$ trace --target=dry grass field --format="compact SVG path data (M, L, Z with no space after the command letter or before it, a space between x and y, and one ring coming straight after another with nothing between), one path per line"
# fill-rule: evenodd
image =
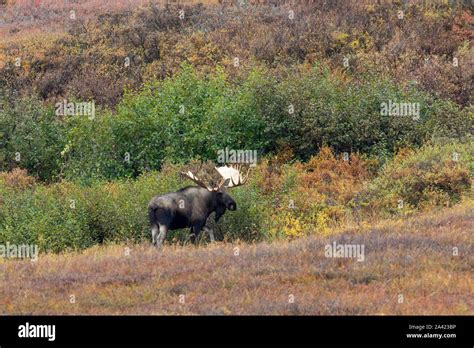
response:
M40 256L36 262L0 260L0 314L117 314L220 315L224 314L297 315L419 314L449 314L472 315L474 306L473 254L474 209L470 200L456 206L421 214L403 221L388 220L365 226L347 226L327 237L314 236L287 241L252 245L215 243L207 246L165 246L161 252L147 245L115 245L95 247L79 253ZM355 259L325 257L324 246L335 241L339 244L361 244L365 246L365 261L359 262Z

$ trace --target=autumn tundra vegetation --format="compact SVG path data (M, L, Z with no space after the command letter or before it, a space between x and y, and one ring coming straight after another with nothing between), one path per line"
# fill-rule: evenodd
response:
M77 2L9 0L0 3L0 245L36 245L41 253L37 261L0 259L0 313L120 314L473 314L472 280L473 230L474 118L473 9L461 1L344 1L340 0L233 2L169 4L165 1L113 1L81 0ZM163 249L152 248L148 208L151 197L176 191L192 183L179 174L191 168L219 165L219 153L228 149L253 151L259 156L250 168L248 181L230 192L238 208L207 224L217 240L212 244L204 233L195 247L188 242L188 230L169 231ZM341 244L364 246L362 258L328 256L326 247Z

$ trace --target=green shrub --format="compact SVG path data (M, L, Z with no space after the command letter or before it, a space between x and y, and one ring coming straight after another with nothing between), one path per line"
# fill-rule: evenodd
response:
M89 182L99 179L114 179L124 177L135 177L145 170L152 169L159 169L165 160L177 163L187 162L193 159L216 160L218 150L228 147L235 149L260 149L265 142L263 134L264 123L254 108L252 85L258 74L251 75L240 87L230 87L223 73L218 70L214 75L200 78L190 66L184 65L182 71L178 76L150 84L139 92L127 94L117 110L117 115L106 112L92 120L86 118L76 119L70 122L71 129L68 136L67 155L64 172L68 179Z
M454 143L443 145L426 145L418 150L409 150L401 151L394 160L386 164L379 176L370 183L367 189L358 197L370 211L383 214L387 213L391 214L406 213L422 208L435 206L450 205L459 201L463 195L470 190L473 172L474 144L472 141L465 143Z
M325 68L316 66L310 69L286 71L285 77L277 78L264 68L253 69L243 81L231 83L219 68L212 75L200 76L190 65L183 65L181 73L164 81L151 83L138 92L128 92L114 114L107 111L101 113L93 120L78 117L68 120L68 142L64 152L64 171L66 178L85 182L126 177L136 177L145 170L159 170L164 160L182 164L193 159L216 161L218 150L226 148L257 150L260 156L277 151L282 143L289 146L297 158L305 160L316 154L323 145L329 146L336 152L359 152L386 158L391 156L398 147L419 146L427 139L440 136L459 137L469 132L473 119L469 109L462 110L453 103L434 99L412 87L402 89L389 80L370 75L358 82L345 82ZM381 104L391 102L416 104L420 107L418 120L411 116L390 116L381 114Z
M270 217L270 213L272 209L272 203L270 199L262 194L254 179L246 185L238 188L228 190L228 192L237 203L237 211L228 211L216 225L213 219L210 219L208 224L214 231L217 238L231 241L234 240L241 240L249 242L259 241L268 237L268 224Z
M329 70L317 66L309 70L290 70L286 77L280 80L270 76L256 89L258 108L267 125L264 137L271 141L269 149L274 150L279 142L287 143L299 159L306 160L317 153L323 145L328 145L337 153L346 152L359 152L382 157L391 156L397 148L408 146L419 146L426 140L434 136L458 137L467 134L473 125L473 114L467 110L463 110L451 103L435 99L425 93L419 91L413 86L405 88L398 87L394 82L388 79L369 75L359 78L358 82L345 82L338 76L330 74ZM381 105L390 101L397 103L411 103L419 105L419 117L382 115Z
M107 241L139 241L150 240L150 230L149 226L147 205L150 199L155 195L170 192L179 189L182 184L179 179L177 167L166 165L160 173L154 172L148 172L143 174L135 180L124 180L113 182L94 185L95 187L91 188L95 193L90 201L89 210L89 215L90 223L95 230L99 231L100 239Z
M39 100L33 97L14 98L6 100L0 96L0 171L4 171L17 166L26 169L42 180L51 181L59 176L61 159L60 153L64 146L66 131L64 125L54 114L53 109L45 108Z
M317 65L311 68L287 69L278 76L263 67L253 69L241 80L231 82L221 69L216 69L214 73L202 76L186 63L179 74L161 81L147 84L139 91L127 93L115 112L99 108L95 118L79 117L60 118L34 98L21 98L6 102L0 113L1 145L0 149L1 169L6 170L19 166L44 181L52 181L61 177L85 184L92 184L97 181L124 178L135 178L147 170L159 170L164 162L185 163L193 159L217 161L217 152L223 148L257 150L260 157L268 153L276 153L282 144L288 146L297 159L306 160L318 153L322 146L328 145L336 152L358 152L389 159L397 148L419 146L426 140L443 137L460 138L471 132L474 122L473 107L461 109L454 103L433 98L412 86L403 89L387 79L372 76L360 77L358 82L344 80L338 75L331 74L328 69ZM381 114L381 104L390 102L419 103L419 120L409 116L389 116ZM15 161L15 153L20 153L21 161Z
M37 244L41 252L48 251L58 252L60 251L85 248L97 243L95 232L89 228L86 198L74 185L66 184L53 184L49 186L40 186L22 191L14 191L10 190L3 195L1 204L0 225L0 243L25 244Z

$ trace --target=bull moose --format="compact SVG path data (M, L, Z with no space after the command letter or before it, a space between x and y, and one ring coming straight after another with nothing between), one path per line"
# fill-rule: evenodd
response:
M192 243L195 243L199 234L203 230L209 232L212 241L214 238L212 232L206 225L207 219L215 211L215 222L217 222L227 210L235 211L237 207L235 200L226 192L226 188L236 187L245 184L248 180L250 168L247 170L246 175L241 175L241 170L242 166L223 166L214 168L222 178L218 186L212 187L206 184L190 171L180 173L185 177L195 182L198 186L188 186L177 191L153 197L148 205L149 219L151 225L152 241L153 245L160 247L163 243L169 230L173 230L185 228L190 228L190 235Z

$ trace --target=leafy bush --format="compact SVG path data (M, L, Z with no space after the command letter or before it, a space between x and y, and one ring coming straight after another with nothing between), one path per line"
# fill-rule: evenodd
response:
M254 108L252 91L253 79L259 77L254 74L238 88L231 87L223 73L218 71L209 77L199 77L190 66L185 65L178 76L148 85L138 93L129 92L118 107L117 114L104 113L93 120L82 118L71 121L71 129L68 136L67 155L64 172L67 178L87 182L99 179L113 179L123 177L135 177L145 170L159 169L165 160L182 163L195 159L216 161L218 150L228 147L235 149L261 149L265 141L263 135L264 122Z
M63 152L65 156L64 173L67 179L88 182L96 180L135 177L147 169L158 170L163 162L185 163L193 159L217 161L217 152L223 148L257 150L260 156L278 152L282 145L288 146L297 159L306 160L316 154L323 145L330 146L336 153L357 152L389 158L397 148L405 146L418 146L431 137L460 137L467 133L473 122L473 113L468 109L461 110L453 103L435 99L411 87L403 90L388 80L380 80L369 76L361 82L345 82L325 69L317 66L303 70L290 70L280 78L272 77L264 67L251 70L244 80L231 83L222 70L218 69L212 75L200 76L190 65L184 65L180 74L164 80L148 84L139 92L128 92L115 113L103 111L94 120L75 118L68 120L68 143ZM381 113L381 104L390 102L419 104L419 119L408 115L388 116Z
M435 99L413 87L401 88L389 80L369 75L357 82L346 82L336 75L331 74L327 69L317 66L307 70L290 70L284 78L278 79L268 75L255 91L258 108L266 124L265 135L271 142L267 148L273 150L281 142L289 145L298 158L305 160L316 154L322 146L328 145L338 153L345 152L359 152L383 157L392 154L398 147L409 146L420 146L424 141L434 136L444 136L459 137L468 133L473 123L473 113L467 109L461 110L452 103ZM407 115L396 116L383 115L381 105L388 102L419 104L419 117Z
M0 179L0 192L2 196L0 203L0 243L8 241L12 243L36 243L44 251L60 251L70 249L80 249L106 241L140 241L148 238L149 230L147 215L147 202L156 194L178 189L177 169L166 165L160 173L145 173L137 181L98 182L86 187L69 182L64 182L47 185L31 185L31 177L18 178L20 174L1 174ZM19 187L18 182L28 183Z
M474 155L474 147L472 142L463 143L454 143L443 145L426 145L418 150L408 150L400 151L393 161L386 164L378 177L368 185L367 190L362 192L360 199L369 211L384 214L408 213L419 208L446 205L450 205L459 201L463 195L470 190L471 186L474 165L473 161Z
M2 198L0 217L0 243L9 242L13 244L37 244L41 251L52 251L57 252L65 250L86 248L98 242L94 231L88 227L88 214L85 203L85 197L72 184L65 184L53 184L49 186L40 186L22 191L7 191Z
M7 99L0 94L0 170L7 170L17 166L26 169L42 180L49 181L58 177L61 163L60 153L64 146L66 130L63 123L55 116L51 109L45 108L37 98L29 97Z

